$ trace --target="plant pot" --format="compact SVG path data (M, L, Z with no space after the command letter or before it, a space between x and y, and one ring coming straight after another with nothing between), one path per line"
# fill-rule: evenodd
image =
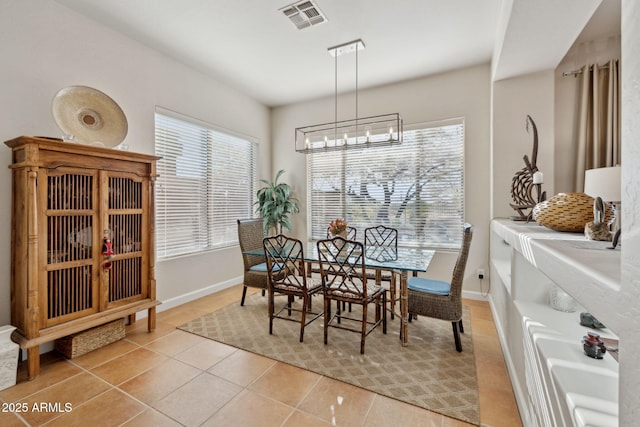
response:
M0 390L3 390L16 384L17 367L19 351L19 345L11 340L11 334L16 328L9 325L0 326Z

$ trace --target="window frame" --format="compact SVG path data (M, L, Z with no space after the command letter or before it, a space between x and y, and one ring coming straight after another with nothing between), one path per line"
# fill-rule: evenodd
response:
M258 169L259 143L257 139L156 105L154 116L154 138L156 155L162 157L157 163L157 174L155 189L155 204L156 258L160 261L205 253L238 245L236 219L253 217L259 173ZM173 163L167 163L164 155L172 152L175 156ZM193 189L189 182L181 181L192 179L197 188ZM185 198L196 202L192 205L182 202ZM224 201L216 200L222 193ZM180 160L184 161L180 175ZM234 172L229 166L239 166Z
M355 226L358 230L357 239L363 240L364 227L382 224L388 227L399 228L399 246L425 248L443 250L458 250L462 243L462 232L465 221L465 149L466 123L463 117L405 125L403 143L397 146L335 151L331 154L327 152L310 153L307 157L307 237L311 242L324 237L322 224L338 217L346 218L350 225ZM420 225L408 215L402 221L392 215L398 211L390 211L385 220L379 221L373 219L369 211L365 216L365 211L371 207L362 201L363 190L348 192L348 176L354 169L365 168L359 164L368 164L370 168L375 169L375 152L371 162L357 158L371 150L378 150L378 157L387 154L389 161L396 161L395 165L402 164L393 157L402 152L390 150L429 150L428 144L438 138L446 143L447 132L451 133L449 139L454 143L449 150L442 151L442 159L449 155L453 156L453 165L456 169L455 175L440 175L449 183L448 192L449 201L442 201L439 195L428 200L434 206L443 206L443 211L448 215L429 213L428 225ZM322 182L322 172L334 167L333 179L335 191L333 198L327 197L327 184ZM432 207L426 207L421 211L414 211L421 208L413 201L414 219L418 212L422 218ZM329 162L332 166L326 166L317 174L314 170L314 161L318 163ZM444 235L431 239L425 238L430 230L435 230ZM348 204L348 194L357 195L358 203ZM386 168L385 159L379 169L388 172L395 168ZM314 174L320 175L319 181L314 191ZM372 181L365 181L360 177L360 186L364 183L368 189ZM387 209L399 203L385 201ZM414 162L413 167L418 167L429 162ZM415 230L414 236L423 236L412 239L411 227ZM414 178L419 176L418 172L412 171ZM335 156L334 163L329 160L331 155ZM415 143L421 131L420 141ZM416 151L413 157L420 158ZM442 221L438 221L438 215L442 216ZM456 214L453 217L449 215L452 211ZM422 146L410 146L418 143ZM382 203L373 204L379 207ZM440 185L436 180L436 188ZM326 188L322 193L321 187ZM322 164L316 167L323 168Z

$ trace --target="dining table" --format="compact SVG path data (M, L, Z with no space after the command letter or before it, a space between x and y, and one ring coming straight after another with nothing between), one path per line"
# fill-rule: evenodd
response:
M435 250L423 248L409 247L364 246L364 263L366 268L389 271L398 276L400 288L400 316L401 321L400 336L402 346L408 346L408 276L410 272L414 276L421 272L426 272L435 254ZM303 255L305 262L319 262L319 256L316 242L311 241L304 244ZM263 248L244 251L243 253L251 255L264 255Z

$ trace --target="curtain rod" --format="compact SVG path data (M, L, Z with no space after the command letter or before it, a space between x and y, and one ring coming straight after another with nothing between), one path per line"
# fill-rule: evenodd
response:
M562 72L562 76L568 76L573 75L575 76L583 73L582 69L578 69L576 70ZM609 68L609 65L607 64L603 64L605 65L598 66L598 69L602 69ZM589 66L590 71L593 67L593 65Z

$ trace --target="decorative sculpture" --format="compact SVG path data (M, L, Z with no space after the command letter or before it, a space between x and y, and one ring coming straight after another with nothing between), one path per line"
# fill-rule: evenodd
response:
M605 207L604 203L600 197L596 197L594 201L594 209L593 207L594 220L585 224L584 233L587 240L608 241L612 241L612 235L609 229L609 224L605 222Z
M546 199L546 192L541 192L542 178L542 173L538 171L537 165L538 135L536 124L531 117L527 114L526 130L529 131L529 122L533 130L533 147L531 159L530 161L526 154L522 157L526 166L516 173L512 179L511 196L515 203L509 204L520 216L514 216L510 219L518 221L531 221L533 209L536 204ZM535 188L535 198L533 194Z

